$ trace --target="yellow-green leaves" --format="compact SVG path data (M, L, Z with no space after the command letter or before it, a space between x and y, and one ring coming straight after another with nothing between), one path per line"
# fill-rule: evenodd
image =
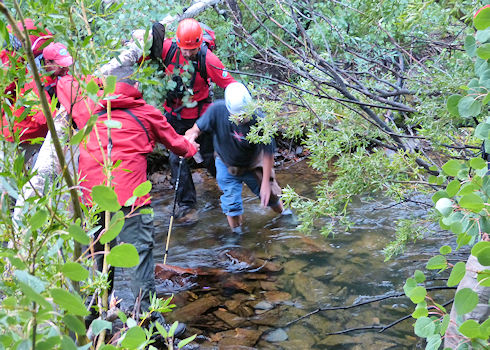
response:
M139 264L139 257L138 253L136 249L133 245L129 244L120 244L120 245L113 247L109 253L106 258L108 263L113 266L118 267L133 267Z
M101 185L97 185L92 188L92 198L94 202L98 204L101 209L105 211L114 212L118 211L121 207L118 201L117 195L113 189L107 186Z

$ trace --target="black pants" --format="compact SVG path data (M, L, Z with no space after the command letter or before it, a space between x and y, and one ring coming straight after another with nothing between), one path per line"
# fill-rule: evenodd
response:
M177 202L180 207L196 208L196 192L192 177L191 171L188 162L184 159L182 163L180 175L179 186L177 193ZM214 151L212 139L212 135L209 133L201 133L196 141L200 146L200 153L203 159L203 166L206 167L212 176L216 177L216 170L214 162ZM186 131L193 126L197 119L179 119L175 116L166 113L166 118L179 135L184 135ZM174 186L177 177L179 164L179 157L170 151L170 163L172 179Z

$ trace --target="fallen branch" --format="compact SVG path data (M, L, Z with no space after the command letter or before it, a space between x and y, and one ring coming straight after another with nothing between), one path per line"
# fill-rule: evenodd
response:
M373 299L363 302L346 306L328 307L322 307L308 313L298 318L287 323L284 327L287 327L299 321L309 317L317 313L324 311L341 310L345 310L376 302L391 298L396 298L405 296L405 292L399 292L389 295L387 295ZM437 290L441 290L456 289L456 287L433 286L435 287L426 287L426 291Z

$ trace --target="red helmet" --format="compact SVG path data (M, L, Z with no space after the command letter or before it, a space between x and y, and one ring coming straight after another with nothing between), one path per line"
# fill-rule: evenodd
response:
M182 49L195 49L201 46L203 38L203 33L200 25L198 21L191 18L187 18L180 22L177 28L176 35L176 39L178 47Z

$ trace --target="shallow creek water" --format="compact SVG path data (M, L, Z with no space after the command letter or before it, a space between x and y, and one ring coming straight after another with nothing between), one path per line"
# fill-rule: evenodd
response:
M260 208L258 199L247 189L244 193L246 231L241 237L231 233L219 206L219 190L214 180L199 170L195 176L200 208L200 222L192 227L173 227L167 264L191 269L199 275L187 274L172 277L171 281L158 280L157 292L161 296L173 293L177 309L165 316L168 321L178 320L186 323L188 327L187 335L198 334L200 349L415 349L424 347L421 341L413 335L413 319L407 319L379 333L380 327L390 324L412 312L414 307L406 297L391 298L344 310L321 311L299 320L303 316L321 307L347 306L401 292L406 278L412 275L415 269L423 269L429 254L438 249L441 238L433 237L409 246L405 254L385 263L382 250L394 236L396 219L425 216L426 210L413 205L396 205L380 196L374 201L360 198L349 206L349 218L353 224L347 231L345 227L334 227L335 235L327 237L315 233L305 236L297 231L294 218L289 216L277 216L272 210ZM155 262L162 263L174 190L168 189L153 193L156 233ZM319 177L302 162L278 172L278 179L281 186L288 184L304 195L310 195ZM378 329L352 331L344 334L327 334L344 330L375 325ZM451 298L451 291L442 291L435 294L441 304ZM428 285L443 286L439 275L434 273L426 277L435 280Z

